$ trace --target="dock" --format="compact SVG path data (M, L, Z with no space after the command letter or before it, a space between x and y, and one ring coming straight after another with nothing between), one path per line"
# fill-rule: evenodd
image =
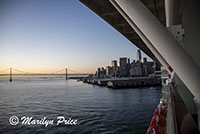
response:
M92 84L100 86L107 86L109 88L132 88L136 87L151 86L160 86L161 84L161 79L154 78L150 77L132 77L128 78L107 78L95 79L97 78L93 79L89 78L81 80L85 83Z
M110 88L132 88L139 87L154 86L159 86L161 85L161 81L160 79L156 79L148 77L139 77L137 78L133 78L129 79L119 80L110 81L107 83L107 87Z

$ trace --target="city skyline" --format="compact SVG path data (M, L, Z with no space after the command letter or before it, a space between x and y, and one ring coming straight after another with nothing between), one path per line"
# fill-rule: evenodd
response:
M96 70L95 74L88 76L91 78L98 78L121 77L138 77L144 76L155 75L156 70L157 71L160 71L160 65L153 61L152 60L150 61L147 60L147 57L142 57L140 48L139 50L138 48L136 55L136 59L131 59L128 57L119 57L119 60L111 60L111 64L103 67L98 67Z
M26 1L22 0L18 1L1 1L0 10L0 19L2 20L0 23L0 51L1 55L0 58L1 62L0 66L0 70L12 67L30 72L43 73L49 73L62 68L70 68L82 73L93 73L98 66L105 66L110 63L110 59L117 59L120 57L125 57L136 58L136 47L129 41L100 18L86 7L78 1L68 0L70 1L56 1L50 0L38 1L40 0L32 1ZM143 56L147 56L143 52Z

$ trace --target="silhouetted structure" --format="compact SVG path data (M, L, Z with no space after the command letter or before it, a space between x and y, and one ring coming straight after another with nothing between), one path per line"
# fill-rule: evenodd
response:
M12 68L10 68L10 80L8 81L12 82Z
M136 55L136 59L137 61L141 61L142 57L141 52L138 48Z
M66 67L66 81L68 78L68 71Z
M120 77L127 77L128 75L127 63L127 59L125 56L124 58L120 58Z

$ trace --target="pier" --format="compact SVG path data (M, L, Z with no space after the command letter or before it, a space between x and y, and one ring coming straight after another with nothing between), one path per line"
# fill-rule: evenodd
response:
M161 81L160 79L156 79L148 77L140 77L138 78L133 78L125 80L118 80L110 81L107 83L107 87L112 88L133 88L137 87L150 86L159 86L161 85Z
M92 84L100 86L107 86L109 88L114 88L112 89L119 88L133 88L137 87L152 86L160 86L161 84L161 79L154 78L150 77L133 77L129 78L108 78L96 79L92 79L86 78L81 80L85 83Z

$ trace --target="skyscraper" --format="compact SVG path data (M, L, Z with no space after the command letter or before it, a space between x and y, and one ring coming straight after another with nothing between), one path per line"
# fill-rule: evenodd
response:
M112 76L112 71L113 73L112 68L113 67L108 66L106 68L106 76Z
M136 55L136 59L137 61L141 61L142 57L141 52L138 48Z
M112 64L111 62L112 66L113 67L117 67L117 60L112 60Z
M127 62L127 58L120 58L120 76L122 77L124 77L128 76Z
M141 60L142 63L146 63L147 62L147 58L145 57L144 56Z

